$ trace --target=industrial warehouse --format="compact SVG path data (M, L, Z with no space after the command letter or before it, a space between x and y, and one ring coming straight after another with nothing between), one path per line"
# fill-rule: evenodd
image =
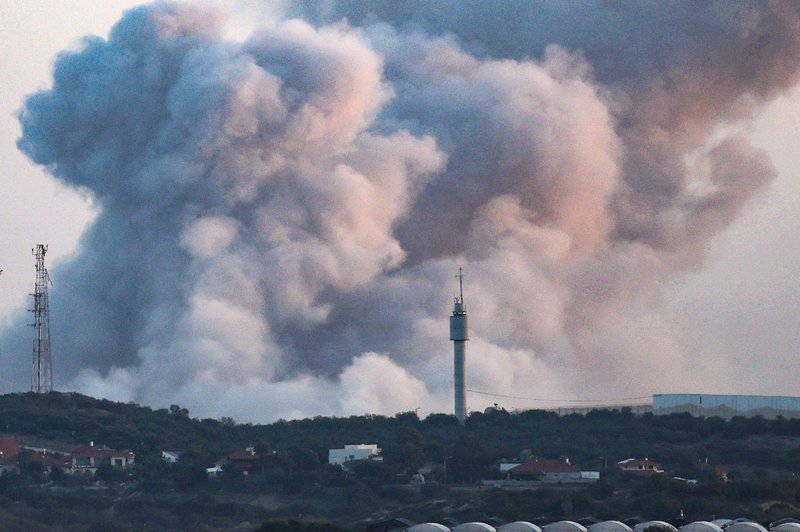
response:
M674 394L653 394L650 402L631 404L601 404L576 407L555 407L546 409L560 415L585 414L594 410L616 410L627 409L636 415L651 413L655 415L681 414L685 413L697 417L717 417L728 420L738 417L748 418L757 416L767 419L800 419L800 397L788 396L702 394L676 393Z
M687 413L699 417L720 417L724 419L730 419L737 416L746 417L760 416L766 419L776 419L780 417L791 419L800 418L800 397L751 395L675 394L655 394L653 398L652 406L654 415L665 415L675 413Z

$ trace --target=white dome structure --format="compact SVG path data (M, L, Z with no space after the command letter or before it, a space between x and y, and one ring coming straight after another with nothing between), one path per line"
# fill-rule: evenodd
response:
M722 528L724 528L733 523L733 519L726 519L722 518L720 519L716 519L710 522Z
M485 523L479 522L467 522L454 527L451 530L454 532L496 532L496 529L492 526Z
M573 521L564 520L548 524L542 527L542 532L587 532L587 528L580 524Z
M650 521L638 524L634 527L633 532L643 532L647 529L651 527L657 527L664 531L677 532L677 528L670 524L664 521Z
M770 527L770 532L800 532L800 523L790 522L786 522L771 528Z
M722 532L722 528L718 525L708 521L696 521L683 526L679 528L680 532Z
M525 521L517 521L511 523L505 524L497 528L497 532L542 532L542 529L538 526L532 523Z
M631 527L619 521L613 520L609 520L593 524L588 527L588 532L632 532Z
M725 532L767 532L766 528L755 522L749 521L736 521L725 528Z
M451 529L442 524L436 523L421 523L408 528L406 532L450 532Z

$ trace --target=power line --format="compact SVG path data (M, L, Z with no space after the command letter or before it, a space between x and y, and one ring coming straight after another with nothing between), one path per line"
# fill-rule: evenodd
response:
M471 389L467 389L468 392L489 396L510 399L544 402L580 403L617 402L639 400L652 398L650 395L644 396L607 399L564 399L552 398L530 397L491 393Z

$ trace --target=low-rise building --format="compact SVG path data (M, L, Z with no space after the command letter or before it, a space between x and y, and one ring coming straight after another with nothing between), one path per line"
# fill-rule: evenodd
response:
M95 446L93 441L87 446L83 446L73 450L69 457L69 473L83 473L87 472L94 474L98 468L104 465L109 465L112 467L126 469L134 466L135 454L131 449L119 450L113 449L103 446Z
M212 466L214 467L206 468L206 472L207 476L211 478L215 478L223 474L223 468L220 466Z
M621 471L626 474L637 475L644 475L644 476L664 473L664 472L659 463L647 458L642 459L636 458L630 458L619 462L618 461L618 466Z
M177 463L179 460L182 453L179 451L166 450L162 450L162 460L169 463Z
M514 463L508 462L503 462L499 464L499 468L501 473L506 473L512 469L520 465L519 461Z
M696 417L719 417L729 420L736 416L751 417L760 416L766 419L776 419L780 417L788 419L800 419L800 397L786 396L734 395L699 394L655 394L652 399L653 415L667 415L675 413L687 413Z
M218 467L224 467L236 471L240 471L245 475L257 472L260 460L255 451L254 447L249 447L245 449L236 450L221 458L214 465Z
M509 478L522 480L572 481L581 479L581 469L570 463L568 459L564 460L534 458L513 468L508 471Z
M366 460L370 459L377 460L381 460L380 454L381 450L376 444L356 444L352 445L346 445L341 449L329 449L329 464L342 466L348 462L360 460Z

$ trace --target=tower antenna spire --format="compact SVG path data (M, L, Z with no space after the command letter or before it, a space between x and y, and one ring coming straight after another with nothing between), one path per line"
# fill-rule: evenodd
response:
M52 283L45 265L45 257L47 250L47 245L39 244L31 252L36 258L36 276L35 289L32 295L34 299L33 307L30 311L34 314L34 321L31 325L35 332L33 343L33 371L31 391L37 393L46 393L52 391L52 364L50 346L48 285Z
M459 275L458 273L457 277L459 280L460 297L460 301L463 305L464 300L463 297L463 271L462 267L459 267Z

